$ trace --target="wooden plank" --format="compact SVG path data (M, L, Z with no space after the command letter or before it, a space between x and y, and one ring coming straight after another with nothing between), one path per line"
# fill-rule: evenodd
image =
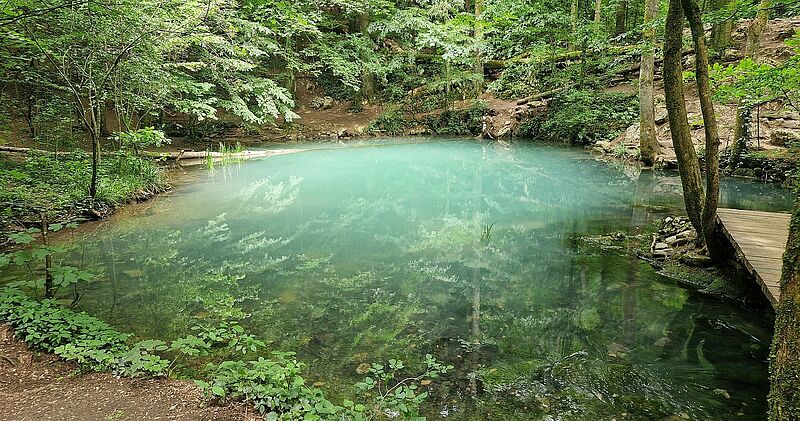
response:
M723 233L735 249L740 260L756 279L762 290L774 307L778 303L780 291L780 281L784 251L787 239L790 218L789 214L781 213L728 209L718 209L718 219Z
M726 215L747 216L753 216L762 217L766 215L772 218L783 218L790 219L791 215L789 213L777 212L769 212L749 210L734 209L724 208L718 208L718 214Z

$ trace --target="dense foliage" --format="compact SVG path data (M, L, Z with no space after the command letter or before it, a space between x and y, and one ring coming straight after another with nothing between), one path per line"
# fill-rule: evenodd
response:
M89 181L91 170L91 161L83 151L64 154L44 154L30 151L21 162L10 160L0 160L0 182L4 187L0 192L0 225L4 228L15 226L38 226L43 214L51 221L80 219L98 214L105 214L120 205L129 201L148 197L167 188L158 164L149 159L125 153L106 156L100 163L98 193L94 201L88 200Z
M655 125L654 109L645 117L640 105L654 106L652 87L648 96L625 87L639 73L653 75L653 64L672 63L674 72L665 76L673 135L685 126L680 169L696 168L697 191L684 194L702 204L705 226L714 225L719 185L716 117L705 88L711 78L714 100L723 105L736 104L745 147L751 110L769 102L782 112L797 112L800 101L800 34L788 34L782 39L795 53L765 61L741 46L743 60L733 49L733 23L798 14L796 0L735 0L704 3L702 17L693 0L671 1L673 35L664 41L671 60L656 45L663 34L665 3L656 1L655 16L645 23L646 0L301 0L290 2L278 0L8 0L0 8L0 142L36 148L0 163L0 229L14 249L0 255L0 267L12 288L0 294L0 319L9 323L22 340L92 370L108 370L124 376L193 376L211 401L246 400L268 419L369 419L375 417L417 417L432 380L452 369L422 351L414 360L367 363L359 347L419 346L420 331L401 334L423 313L440 305L420 295L434 278L478 302L469 319L479 323L481 286L447 274L453 262L515 278L521 269L502 271L502 244L492 245L492 221L469 221L450 215L430 227L418 225L420 241L394 240L407 253L429 257L395 271L416 291L388 291L374 272L336 273L331 257L285 252L295 235L277 236L262 230L242 237L229 229L224 212L195 230L165 232L166 242L155 244L138 237L133 242L151 253L130 276L155 293L181 310L179 320L161 324L193 333L161 332L139 343L100 320L58 305L78 306L91 283L101 278L81 264L67 264L68 247L49 243L47 235L75 225L65 222L103 217L122 203L145 198L166 188L162 171L144 150L171 144L169 136L221 140L234 128L250 136L274 125L290 133L307 107L320 109L349 102L347 113L373 112L363 132L375 135L425 134L483 136L499 111L516 137L586 145L615 139L638 120ZM563 379L554 407L568 412L595 398L586 393L594 383L616 382L610 397L632 406L637 397L630 372L580 353L544 356L535 347L519 345L537 343L525 321L510 317L501 321L498 309L484 308L484 320L505 334L483 345L507 349L519 359L511 369L480 360L481 334L457 343L473 360L465 364L471 394L485 393L497 401ZM291 354L267 349L278 340L247 333L247 323L271 324L298 330L287 309L293 305L312 315L309 320L334 319L356 339L342 349L325 349L329 361L351 354L365 380L356 385L360 403L345 398L336 404L301 376L306 366ZM754 149L722 154L722 162L736 175L780 180L797 176L798 142L790 140L779 153ZM254 220L283 211L296 199L301 175L282 180L262 178L241 189L235 212ZM251 279L256 273L277 280L311 278L327 284L325 305L259 303L259 309L250 308L261 292ZM333 250L358 231L365 218L382 218L407 211L359 198L339 222L343 229L325 241ZM700 167L686 114L682 76L695 76L704 119L692 112L692 129L707 128L703 155L708 184L700 186ZM584 340L597 330L604 315L592 308L568 315ZM651 394L652 416L673 417L675 410ZM279 339L294 351L315 338L294 334ZM332 215L303 227L325 236ZM200 244L230 259L215 259L194 253ZM694 45L684 45L685 17L691 17ZM684 75L688 50L698 67ZM333 306L335 295L352 297L351 303ZM623 156L637 147L616 143ZM147 315L155 320L169 313L156 309ZM524 404L546 409L551 403L530 401ZM528 193L527 179L511 183ZM707 51L705 47L705 26L712 30ZM366 312L352 303L368 301ZM575 360L589 369L577 373ZM747 38L759 27L750 23ZM221 142L223 155L233 149ZM642 62L652 57L648 73ZM670 299L678 307L685 298Z
M556 96L547 115L526 121L517 132L517 136L536 139L543 139L553 141L565 141L577 144L592 144L598 141L613 139L633 123L638 118L638 104L635 95L576 90Z
M467 1L462 0L349 2L336 0L322 3L306 0L290 4L265 0L213 0L188 2L124 1L103 5L92 2L63 3L58 0L14 0L1 10L0 25L7 36L2 37L0 86L11 101L8 112L27 123L31 137L43 140L56 132L72 131L71 125L57 126L55 116L63 116L73 109L83 113L82 125L107 132L136 130L146 124L166 124L175 113L189 114L191 126L223 118L251 126L299 117L292 112L301 77L312 76L332 98L358 103L379 97L402 103L411 110L426 102L443 109L456 100L474 97L483 91L484 61L494 61L509 68L492 87L505 95L521 95L532 88L543 89L607 66L602 51L612 30L613 7L600 7L590 1L580 2L577 14L563 1L528 2L517 0ZM561 66L551 60L574 51L576 46L582 48L588 64ZM640 11L631 7L627 29L635 35ZM599 11L601 20L595 22L591 17Z

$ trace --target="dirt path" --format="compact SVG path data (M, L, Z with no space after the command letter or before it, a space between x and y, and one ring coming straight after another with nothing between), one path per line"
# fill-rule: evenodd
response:
M0 420L7 421L45 420L72 421L173 420L211 420L234 421L260 419L247 411L245 406L214 407L204 406L200 390L191 382L167 379L149 380L138 380L116 377L108 373L92 373L73 376L75 366L64 362L52 354L34 352L13 337L12 332L5 326L0 326Z

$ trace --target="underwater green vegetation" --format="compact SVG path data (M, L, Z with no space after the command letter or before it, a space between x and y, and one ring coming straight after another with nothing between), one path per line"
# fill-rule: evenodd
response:
M124 210L104 226L88 227L68 242L65 260L101 278L85 286L76 307L139 339L163 341L165 346L212 335L221 323L235 324L255 348L246 347L243 357L226 343L224 359L185 355L177 374L201 379L211 398L240 398L254 389L253 379L302 372L301 396L325 396L319 413L340 417L366 409L379 418L401 414L460 419L562 419L762 418L766 407L768 352L772 326L766 317L735 304L717 301L682 286L626 252L574 242L580 236L641 232L656 218L681 206L674 174L619 170L592 159L581 150L549 145L504 146L468 141L392 142L281 156L224 166L155 200ZM724 206L786 208L781 187L734 179L723 184ZM408 379L412 389L393 388L399 379Z

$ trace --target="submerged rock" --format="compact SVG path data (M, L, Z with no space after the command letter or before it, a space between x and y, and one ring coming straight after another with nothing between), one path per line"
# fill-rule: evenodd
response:
M362 375L366 374L369 370L371 368L371 364L367 363L360 363L356 369L356 373Z
M709 267L713 265L713 262L709 256L707 256L691 253L680 255L678 259L680 262L690 266L697 267Z

